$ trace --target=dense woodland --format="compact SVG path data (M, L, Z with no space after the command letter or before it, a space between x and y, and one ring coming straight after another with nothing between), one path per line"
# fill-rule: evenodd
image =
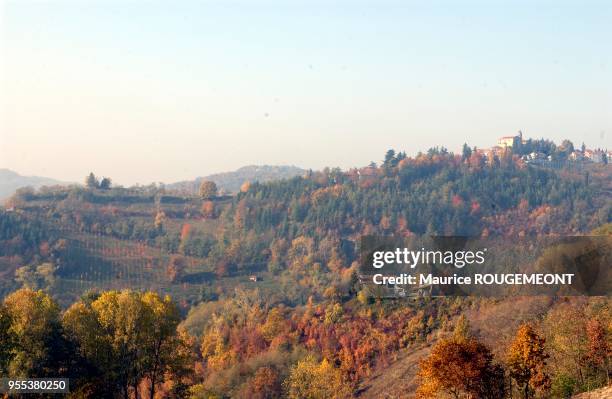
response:
M570 145L532 140L499 156L484 157L467 145L459 155L437 147L411 158L390 149L380 164L352 170L326 169L290 179L262 184L245 182L235 196L219 196L214 182L203 182L198 196L182 194L157 185L126 188L114 187L110 179L88 175L85 186L20 189L0 212L0 297L5 297L0 312L0 374L12 376L70 376L73 397L314 398L368 396L368 385L409 352L424 350L418 375L405 375L406 394L424 397L489 398L512 397L563 397L609 384L612 318L609 298L525 298L518 316L506 320L508 299L438 298L387 300L370 296L357 280L357 248L360 235L369 234L408 236L415 234L485 236L512 238L557 235L610 235L612 218L612 175L607 164L579 168L545 168L523 164L519 155L536 149L563 161Z

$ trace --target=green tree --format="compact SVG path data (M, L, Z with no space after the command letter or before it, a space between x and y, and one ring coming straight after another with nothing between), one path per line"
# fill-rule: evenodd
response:
M107 177L103 177L99 184L99 188L103 190L107 190L111 188L112 182L110 178Z
M468 143L464 143L462 149L462 161L469 160L472 154L472 150L471 149L467 144Z
M386 167L392 167L396 166L398 162L395 151L392 149L390 149L386 152L383 165Z
M99 188L100 183L99 182L95 175L92 173L91 173L86 177L85 182L86 187L90 189L94 189Z

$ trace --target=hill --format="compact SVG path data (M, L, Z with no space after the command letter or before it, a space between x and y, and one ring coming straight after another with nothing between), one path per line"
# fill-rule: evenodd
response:
M23 176L9 169L0 169L0 201L1 201L11 196L17 189L30 186L30 187L37 188L47 185L57 185L63 183L54 179L44 177L32 176Z
M584 354L590 347L589 328L611 326L609 298L554 299L412 298L395 301L373 296L358 281L357 245L361 235L430 235L495 236L509 241L521 236L582 235L609 231L612 214L610 187L612 166L592 163L581 168L552 168L526 164L509 152L500 159L476 154L461 156L436 147L413 158L388 153L384 164L345 171L328 169L293 178L255 183L234 195L204 199L186 191L181 193L156 186L100 189L78 186L19 192L10 211L0 210L0 297L22 287L45 290L64 308L95 291L130 289L168 294L178 302L186 330L197 340L196 389L222 397L255 397L250 390L262 385L256 381L265 370L269 386L279 388L299 361L306 370L337 373L338 389L367 397L413 397L417 383L418 362L441 338L449 335L457 318L464 315L471 321L473 334L488 347L496 361L504 362L506 351L521 323L532 322L545 337L551 352L550 366L552 389L562 397L603 386L604 373L600 363L581 363L577 369L566 354L567 346ZM568 315L576 322L566 329Z
M276 165L248 165L240 168L234 171L215 174L197 178L193 180L168 184L166 188L191 193L196 193L202 181L211 181L215 182L218 188L229 193L235 193L239 191L242 184L247 181L264 183L274 181L291 178L304 175L305 170L295 166Z

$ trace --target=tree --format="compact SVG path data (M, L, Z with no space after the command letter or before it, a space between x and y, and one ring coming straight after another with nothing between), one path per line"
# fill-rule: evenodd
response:
M21 283L24 288L28 288L32 290L36 290L43 289L48 291L50 289L54 286L56 279L55 274L56 268L51 262L45 262L36 267L32 266L25 266L21 267L15 271L15 280Z
M167 219L165 214L162 210L158 210L155 217L154 224L156 230L161 231L163 230L164 223Z
M186 265L185 258L179 255L173 255L171 258L166 270L166 273L169 279L172 283L179 281L184 277Z
M468 340L471 336L471 330L469 322L463 313L461 314L458 319L454 327L453 335L456 340Z
M338 399L351 397L352 390L349 385L343 381L340 370L333 367L331 363L326 359L318 363L312 356L308 356L291 368L290 373L285 382L288 399L301 399L305 398L314 399Z
M263 336L266 341L270 342L279 335L286 329L286 322L280 309L278 308L273 308L268 314L265 323L261 327L261 332Z
M498 399L505 396L504 370L501 366L493 363L493 356L486 346L475 339L459 336L459 338L443 339L434 346L429 356L421 361L419 375L421 379L421 383L417 391L417 398L429 398L443 392L455 398L466 397Z
M386 152L383 165L388 168L396 166L398 162L395 151L392 149L390 149Z
M209 199L214 198L217 194L217 186L214 182L210 181L203 181L200 186L199 189L199 194L201 198L205 199Z
M10 320L10 326L7 333L13 337L12 344L12 356L8 365L8 375L12 377L38 377L53 376L57 377L60 372L62 357L68 354L62 352L63 346L61 340L62 333L59 316L60 312L59 307L50 296L41 291L35 291L28 289L21 289L8 296L5 300L5 310Z
M91 303L82 301L74 304L64 314L63 322L68 335L72 341L76 343L82 356L98 369L105 391L119 393L126 399L132 394L137 397L140 383L144 379L150 382L149 396L153 399L157 387L166 377L174 375L183 375L190 358L186 349L185 336L176 331L180 320L179 311L169 297L162 298L156 293L148 292L142 293L127 291L106 291Z
M144 327L146 330L141 348L143 352L143 376L150 381L150 399L154 399L157 384L163 383L166 375L185 376L188 372L188 367L192 361L188 343L190 338L186 333L177 330L180 319L180 312L169 296L161 297L156 293L146 292L140 297L145 309Z
M468 143L464 143L462 149L462 160L465 161L470 159L472 152L471 148L466 144Z
M567 140L563 140L560 147L561 147L566 154L571 154L573 151L574 153L574 146L572 142L570 140L566 139Z
M248 381L246 389L242 396L245 398L254 399L277 399L282 397L282 387L280 375L278 371L275 367L265 366L257 369L253 377Z
M523 324L519 328L508 352L508 367L510 375L515 381L522 393L524 399L528 399L532 397L536 391L540 390L544 391L550 388L550 379L545 370L546 360L549 357L544 348L545 339L540 337L529 324Z
M576 302L562 302L549 311L542 324L543 333L546 339L546 345L551 357L547 362L549 367L553 372L552 385L559 385L563 376L566 380L562 385L566 386L567 391L571 393L575 390L586 386L585 375L586 377L585 361L588 351L588 341L586 323L589 318L585 312L584 305ZM555 258L563 261L557 250L550 259L554 260L549 264L554 267L559 261L555 262ZM566 250L559 253L571 256L571 252ZM573 320L569 324L568 320Z
M23 266L15 270L15 281L21 284L22 287L34 290L37 290L41 288L40 283L38 276L31 266Z
M107 190L111 188L111 186L112 182L110 178L106 177L105 177L100 181L99 186L99 188L103 190Z
M598 319L594 318L587 322L586 327L586 331L588 339L587 353L585 357L588 363L590 363L596 370L600 369L604 377L607 386L610 384L610 359L612 352L606 330Z
M87 188L91 189L95 189L99 187L99 182L98 180L93 173L91 173L86 177L85 182L85 184Z
M251 184L249 181L245 181L241 186L240 188L240 192L244 193L248 192L249 188L250 188Z
M0 304L0 375L3 376L7 374L9 364L12 358L12 353L14 345L14 338L10 328L12 323L10 315L4 305Z

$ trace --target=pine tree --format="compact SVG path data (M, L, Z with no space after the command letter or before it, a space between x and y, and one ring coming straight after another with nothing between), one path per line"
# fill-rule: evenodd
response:
M93 173L91 173L86 177L85 182L86 187L92 189L99 188L99 182L98 180Z

